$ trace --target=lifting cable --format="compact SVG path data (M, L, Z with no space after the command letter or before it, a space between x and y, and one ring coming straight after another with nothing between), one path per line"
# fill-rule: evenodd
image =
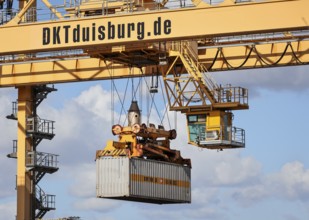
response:
M132 65L130 68L130 75L132 76L131 79L132 93L132 97L131 101L136 101L137 99L137 94L138 90L141 86L141 78L140 76L139 81L135 89L134 82L134 68L132 72ZM126 95L127 94L127 90L129 82L130 79L128 79L125 91L125 95ZM141 104L140 106L142 109L142 103L141 101L142 99L141 96L139 100ZM125 124L127 119L128 119L127 113L126 116L124 123ZM123 104L125 100L125 96L124 97ZM142 93L143 92L140 92L140 96ZM119 120L120 122L120 117Z
M118 124L120 124L120 123L122 112L126 112L125 108L124 107L125 100L127 92L127 91L129 84L129 79L127 79L127 81L125 89L124 96L122 102L123 103L122 106L119 116L118 120ZM127 113L126 115L125 113L126 117L124 121L123 125L123 127L125 123L127 118Z
M111 86L110 84L111 88L111 123L112 121L111 127L115 124L114 121L114 103L115 105L114 98L114 89L115 91L114 87L113 78L111 78Z
M166 116L167 116L168 124L170 129L171 129L171 125L168 113L168 105L166 101L164 93L162 92L163 100L165 106L165 110L162 118L160 123L162 124L160 125L163 125L163 121L165 117ZM162 91L163 91L163 88L161 80L159 82L161 90Z
M147 113L147 124L149 124L149 120L151 112L151 110L153 107L153 105L155 109L159 118L160 123L162 121L161 118L160 113L156 104L155 105L154 96L155 94L152 95L150 92L151 104L149 109L149 105L147 101L147 109L148 107L147 111L148 115ZM150 88L146 79L145 78L144 76L144 80L148 90L148 92ZM142 74L140 75L146 75L144 74L142 69L140 69L140 70Z
M124 106L124 102L121 98L118 91L114 81L113 72L114 74L113 63L110 64L112 64L112 68L110 69L107 64L106 60L104 58L104 62L107 68L111 81L113 91L112 92L114 95L114 91L115 91L121 104L121 112L122 114L123 109L125 112ZM112 118L114 116L113 112L112 114ZM114 99L113 97L112 99ZM121 113L120 115L121 117ZM113 118L112 120L114 120ZM120 119L119 120L120 122Z
M123 112L127 112L126 111L124 107L126 96L127 93L128 95L127 91L129 86L130 78L128 78L127 81L124 93L123 99L122 101L123 105L119 115L118 122L118 124L120 124L121 118ZM126 114L125 113L125 118L122 125L125 126L126 120L128 119L128 115ZM130 66L129 71L130 76L132 72L132 68ZM132 95L132 99L133 101L133 97Z
M174 129L178 130L177 129L177 113L178 112L174 111ZM175 94L176 92L176 86L174 83L173 93ZM172 92L168 98L168 100L172 100L171 99L173 95ZM169 106L170 108L170 101L168 105L166 104L165 104L166 106L166 110ZM163 91L162 85L160 81L161 92L162 91ZM164 102L166 102L165 99L165 97L163 93ZM170 121L168 122L170 127L171 129ZM166 96L168 96L168 92L166 92ZM165 82L163 79L164 83L164 84L168 82Z
M141 86L141 78L140 78L136 88L134 90L133 80L133 76L132 79L132 102L134 99L134 97L136 101L137 99L137 97L136 99L138 90Z

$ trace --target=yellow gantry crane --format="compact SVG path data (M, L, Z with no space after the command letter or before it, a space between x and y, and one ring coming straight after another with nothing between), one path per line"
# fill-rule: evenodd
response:
M162 74L170 110L179 111L187 115L188 137L189 143L203 148L218 149L245 147L244 130L232 126L232 110L248 109L248 92L245 88L229 86L225 87L219 86L211 77L210 72L245 69L300 65L307 65L309 61L309 0L303 0L194 0L190 2L183 0L172 1L168 0L157 1L151 0L119 0L113 1L105 0L59 1L56 6L47 0L40 2L36 0L19 1L18 10L13 9L13 0L0 0L0 87L15 87L18 91L18 102L13 104L13 113L7 117L18 121L18 141L14 142L15 150L9 157L17 158L17 220L29 220L42 218L47 211L55 209L54 196L45 194L38 186L38 182L45 174L57 171L57 155L38 152L37 147L43 139L51 140L54 136L54 122L39 118L37 108L50 92L57 91L54 87L46 86L51 84L95 80L104 80L148 76L153 76L153 68L159 68ZM150 135L156 134L159 130L137 127ZM40 14L39 5L43 5L48 11L48 16ZM161 137L170 138L171 132L162 132ZM163 152L171 152L174 157L176 152L165 148ZM126 129L134 133L136 127ZM112 143L108 145L113 150Z

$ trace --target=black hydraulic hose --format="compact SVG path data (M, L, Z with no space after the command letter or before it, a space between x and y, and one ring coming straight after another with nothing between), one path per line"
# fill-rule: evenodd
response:
M299 64L308 64L308 62L302 62L297 56L294 50L292 45L290 43L290 47L294 58Z
M224 61L227 65L228 65L229 69L238 69L245 65L248 60L250 57L253 50L253 47L251 47L249 52L244 61L239 66L235 67L234 67L229 63L224 55L223 50L222 52L222 47L221 50L222 57Z
M277 61L273 63L267 63L257 50L255 46L254 47L255 52L260 60L261 61L268 66L273 66L278 64L282 59L285 55L290 44L291 43L288 43L285 48L283 52Z

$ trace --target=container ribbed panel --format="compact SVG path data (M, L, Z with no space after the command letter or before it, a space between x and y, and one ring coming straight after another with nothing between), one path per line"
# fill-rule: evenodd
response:
M145 159L122 157L102 157L97 159L97 197L120 199L124 200L146 202L162 204L167 203L191 203L191 168L177 164Z

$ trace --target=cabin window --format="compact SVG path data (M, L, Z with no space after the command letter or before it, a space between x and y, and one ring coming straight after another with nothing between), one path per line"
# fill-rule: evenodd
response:
M196 115L188 115L187 118L188 124L189 138L190 142L195 142L195 143L202 140L205 140L206 119L206 115L200 114Z

